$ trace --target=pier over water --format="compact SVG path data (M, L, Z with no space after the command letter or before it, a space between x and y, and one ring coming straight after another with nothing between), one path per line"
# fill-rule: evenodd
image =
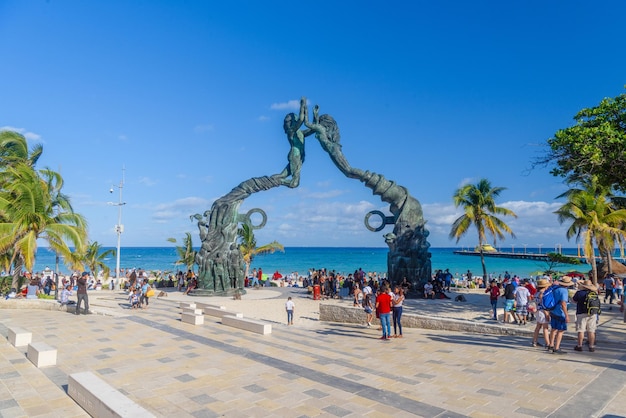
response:
M516 259L536 260L543 261L547 261L549 258L548 254L536 253L530 253L494 251L483 251L483 255L486 257L494 257ZM467 250L456 250L452 253L459 255L480 256L481 253L479 251ZM567 254L562 254L565 256L577 259L583 263L587 263L587 262L584 256L571 255Z

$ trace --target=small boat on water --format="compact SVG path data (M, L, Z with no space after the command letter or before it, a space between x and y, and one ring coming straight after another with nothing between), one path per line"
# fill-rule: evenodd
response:
M489 244L483 244L480 246L476 246L474 250L476 252L481 252L481 246L482 248L482 252L489 252L489 253L493 252L497 252L496 248Z

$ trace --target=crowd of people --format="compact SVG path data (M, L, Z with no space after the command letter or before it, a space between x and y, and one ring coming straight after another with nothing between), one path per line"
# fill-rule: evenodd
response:
M533 320L536 324L531 345L535 347L544 346L549 353L562 354L567 352L561 348L561 341L570 321L568 313L568 303L576 303L576 320L577 344L574 348L575 351L583 351L583 342L586 335L589 352L595 351L595 333L601 311L601 293L604 292L604 304L608 302L610 311L615 300L620 304L620 310L624 310L623 280L617 275L607 274L599 288L591 280L582 278L577 280L567 275L555 280L548 276L544 276L536 280L522 279L516 276L511 277L507 272L503 281L491 280L485 292L489 294L493 315L492 319L497 321L498 300L503 299L504 306L503 323L525 325ZM543 345L539 341L539 336L543 337Z

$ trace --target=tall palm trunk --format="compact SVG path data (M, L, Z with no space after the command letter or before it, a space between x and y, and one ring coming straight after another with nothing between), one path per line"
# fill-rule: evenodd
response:
M14 263L14 266L12 276L12 280L11 289L15 289L17 291L19 290L20 284L20 275L22 270L23 264L21 257L17 257Z
M486 284L488 280L484 254L483 251L482 245L480 245L480 254L482 267L483 273L483 283Z

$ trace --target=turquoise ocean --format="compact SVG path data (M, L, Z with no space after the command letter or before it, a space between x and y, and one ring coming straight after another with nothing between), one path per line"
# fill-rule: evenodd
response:
M304 275L310 268L333 270L339 273L352 273L360 268L369 272L387 273L387 248L287 247L284 252L255 256L251 268L262 268L265 273L279 272L284 275L294 272ZM122 269L137 268L153 271L175 272L185 266L176 266L177 255L174 247L122 247L120 253L120 265ZM451 273L459 277L469 269L474 275L483 275L479 256L459 255L452 253L462 248L430 248L433 272L439 269L449 269ZM487 272L497 277L506 271L524 277L537 274L548 267L546 262L539 261L486 257ZM47 267L55 270L55 254L46 248L38 248L34 272L41 272ZM575 270L585 272L589 270L588 265L568 265L558 267L563 271ZM527 253L545 253L553 250L544 248L540 249L528 247ZM109 257L106 262L113 272L116 264L116 257ZM59 273L66 274L71 271L60 260ZM568 249L564 248L562 254L576 255L577 248ZM515 248L515 253L524 253L524 249ZM502 247L501 251L510 251Z

